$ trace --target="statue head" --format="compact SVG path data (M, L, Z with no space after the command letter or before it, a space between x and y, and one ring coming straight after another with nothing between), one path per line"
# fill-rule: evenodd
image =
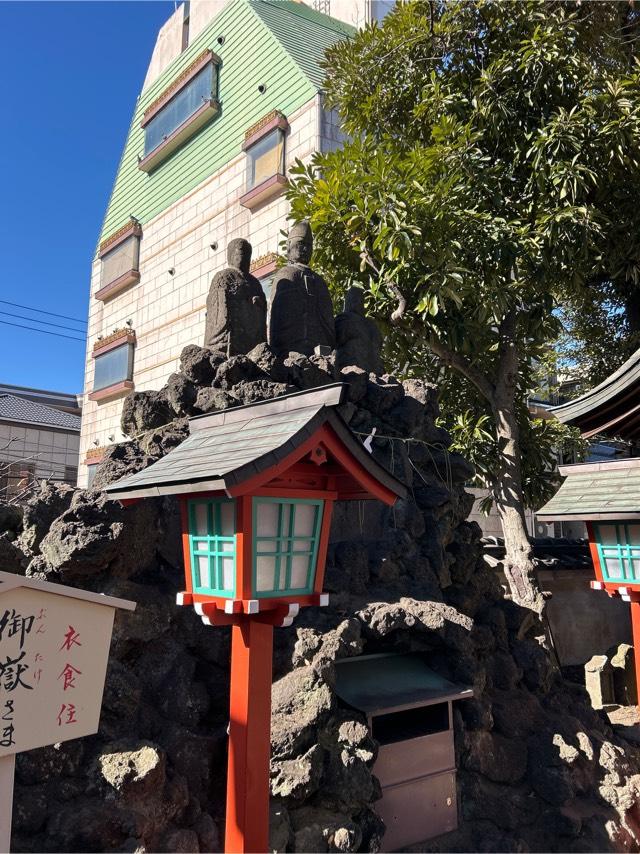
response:
M293 225L289 232L287 243L287 257L290 262L308 265L311 259L313 248L313 237L311 227L307 220Z
M364 295L364 291L362 288L355 286L351 286L347 291L345 295L344 306L344 311L357 314L363 316L365 315Z
M239 269L243 273L248 274L250 270L251 257L252 253L252 246L248 241L242 238L238 238L230 241L227 247L227 259L229 266Z

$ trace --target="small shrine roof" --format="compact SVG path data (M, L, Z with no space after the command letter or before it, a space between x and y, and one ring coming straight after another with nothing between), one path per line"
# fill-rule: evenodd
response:
M551 408L550 411L562 422L576 426L586 438L599 434L631 440L640 438L640 349L638 349L621 367L601 383L580 397L563 405Z
M406 487L376 461L356 438L336 410L342 399L344 384L334 384L309 391L287 395L271 400L196 417L190 420L190 436L164 457L141 471L109 485L105 491L115 498L137 498L191 492L229 490L283 462L325 425L329 426L354 463L397 497L406 495Z
M562 521L581 520L631 519L640 518L640 458L629 458L610 462L578 464L560 467L560 473L566 476L560 488L553 498L535 514L542 521L564 520Z
M428 705L449 700L467 699L473 696L473 690L451 682L430 669L420 653L389 654L384 653L350 658L336 662L336 691L339 697L350 705L368 714L376 715Z

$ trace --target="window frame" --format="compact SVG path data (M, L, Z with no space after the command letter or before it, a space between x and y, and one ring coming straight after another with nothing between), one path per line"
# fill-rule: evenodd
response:
M202 53L146 110L140 125L145 134L144 151L138 162L138 169L150 173L220 113L219 90L219 73L221 62L220 58L208 49ZM152 149L146 152L146 136L148 128L162 113L209 65L211 73L211 97L203 100L202 104L186 117Z
M301 596L313 593L317 566L318 554L324 511L325 499L307 499L258 496L252 498L252 584L254 598L272 598ZM260 504L275 504L280 506L278 517L278 533L274 536L258 536L258 508ZM290 533L295 530L295 508L300 505L310 505L316 508L313 532L311 536L295 536ZM258 580L257 559L262 556L274 557L274 587L268 590L258 590ZM304 588L291 587L291 568L293 556L305 553L308 557L306 584ZM291 544L294 540L311 541L311 550L296 550L290 547L284 550L279 548L279 542L284 540ZM285 536L281 533L283 518L283 505L291 505L292 511L289 520L289 535ZM276 541L276 551L260 551L258 545L260 541ZM281 589L278 585L281 569L281 559L286 558L285 584Z
M234 599L236 594L237 580L237 560L238 554L237 533L238 513L236 500L227 498L215 497L192 499L188 501L189 558L193 591L195 593L224 598ZM234 532L232 536L215 533L216 528L221 532L221 508L222 504L231 505L233 510L233 526ZM196 579L201 581L199 564L195 560L200 557L208 557L209 578L215 577L216 585L207 587L201 584L196 584ZM196 507L199 503L207 506L207 535L196 534ZM233 558L233 585L230 590L224 588L224 569L222 563L222 558ZM207 549L196 549L195 544L207 542ZM217 548L222 544L232 544L232 549Z
M273 110L246 131L242 149L247 156L245 171L245 191L241 196L239 200L240 205L251 210L282 194L287 184L286 174L287 138L290 126L286 116L278 110ZM256 183L250 185L249 178L251 167L251 150L269 136L274 133L278 134L281 140L282 150L278 171Z
M90 401L98 401L113 398L134 389L133 375L134 357L134 349L137 341L134 330L126 330L118 330L105 340L97 341L93 349L92 357L94 361L94 374L92 390L88 396ZM129 347L127 362L127 377L104 386L95 387L96 376L95 365L100 358L119 348L125 346Z
M629 525L640 526L640 522L632 520L594 523L594 536L603 579L605 582L616 583L640 583L640 566L635 575L633 562L637 561L640 565L640 541L636 544L632 543L629 533ZM616 545L603 544L601 530L602 526L615 527ZM618 560L620 568L620 577L615 577L610 575L606 562L609 557ZM624 541L623 543L620 529L624 529Z
M137 221L133 220L100 244L98 256L101 263L100 276L100 286L94 295L97 300L105 301L120 293L131 285L140 281L140 243L142 235L142 228ZM129 240L134 241L131 268L112 279L104 281L105 259L116 252L121 251Z

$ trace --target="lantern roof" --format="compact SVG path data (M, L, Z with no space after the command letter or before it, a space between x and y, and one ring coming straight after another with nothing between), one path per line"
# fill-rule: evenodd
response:
M624 520L640 518L640 458L627 458L614 461L560 466L560 473L565 476L565 480L553 498L536 513L536 517L542 521L603 520Z
M562 422L578 427L585 438L600 434L631 440L640 439L640 347L622 366L597 386L578 398L563 405L551 408L550 411Z
M389 504L406 495L406 487L374 459L350 430L337 410L344 397L345 384L335 384L189 419L190 435L179 445L162 458L141 471L110 484L105 491L115 498L126 499L222 490L231 496L245 494L268 483L291 467L306 460L320 446L326 450L337 499L377 498ZM323 462L321 451L316 463Z

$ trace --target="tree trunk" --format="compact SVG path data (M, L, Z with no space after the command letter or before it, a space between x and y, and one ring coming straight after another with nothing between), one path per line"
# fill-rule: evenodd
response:
M532 560L532 551L526 528L522 480L520 437L515 407L520 365L517 343L518 311L514 308L503 317L499 330L499 344L498 375L490 402L493 410L498 448L499 466L495 492L496 504L502 527L505 543L504 570L513 600L518 604L535 611L542 619L545 605Z
M493 412L495 420L500 462L495 491L496 506L501 522L505 544L504 570L513 600L518 604L534 611L542 616L545 604L532 561L532 550L527 533L524 511L519 434L519 429L514 409L514 394L507 389L500 389L496 394L493 403Z

